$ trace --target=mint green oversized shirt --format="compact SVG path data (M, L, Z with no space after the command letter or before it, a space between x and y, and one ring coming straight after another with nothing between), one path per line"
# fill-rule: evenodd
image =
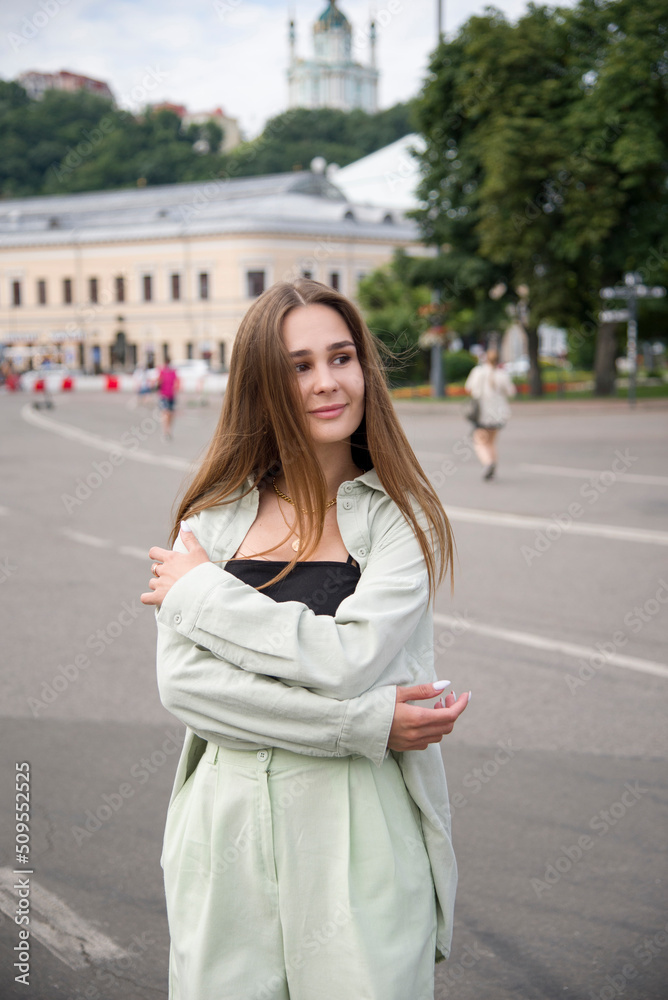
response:
M355 592L341 602L335 616L316 615L300 601L278 602L244 583L220 566L236 553L257 515L259 492L257 488L228 504L210 508L187 521L212 562L195 567L176 582L158 611L157 683L164 706L188 727L172 793L173 799L197 763L207 741L242 750L273 746L302 754L327 757L363 755L380 767L385 758L398 686L434 682L433 625L425 560L411 526L385 491L374 469L338 487L337 520L344 545L362 570ZM451 838L447 786L439 744L430 744L426 750L395 753L408 791L418 807L436 891L438 920L437 957L449 957L457 873ZM179 538L174 548L186 551Z

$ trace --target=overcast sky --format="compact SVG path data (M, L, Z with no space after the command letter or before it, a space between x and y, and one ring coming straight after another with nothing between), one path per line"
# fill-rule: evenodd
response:
M183 0L0 0L0 77L11 80L24 70L56 71L63 68L107 81L121 106L134 110L149 102L166 100L187 105L192 112L221 106L230 115L237 118L249 138L260 131L266 119L287 108L286 70L288 62L287 22L290 10L296 18L299 56L312 54L312 24L326 6L325 0ZM355 0L340 0L340 7L353 23L356 60L368 62L365 31L371 6L375 7L378 30L378 63L380 70L380 105L384 108L418 93L436 33L436 0ZM483 13L486 0L444 0L447 33L452 32L474 13ZM501 0L496 5L512 20L526 9L525 0Z

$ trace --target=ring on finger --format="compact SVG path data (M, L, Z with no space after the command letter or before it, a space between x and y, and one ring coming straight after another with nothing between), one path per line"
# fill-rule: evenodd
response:
M157 569L159 564L155 563L152 566L152 575L156 577L158 576Z

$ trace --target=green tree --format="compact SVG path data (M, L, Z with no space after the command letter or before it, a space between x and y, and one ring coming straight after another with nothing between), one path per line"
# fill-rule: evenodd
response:
M571 11L530 6L526 15L511 26L497 10L468 21L455 40L441 45L432 59L431 73L417 106L417 118L429 144L422 158L424 178L420 192L426 207L417 215L426 240L442 250L436 263L446 280L454 262L465 288L455 288L456 298L481 301L495 279L509 289L501 304L512 304L517 289L526 288L521 314L528 332L533 393L540 393L537 327L542 319L564 324L580 342L598 328L599 287L618 280L625 269L648 266L652 249L660 261L668 256L661 241L666 221L665 164L667 160L666 41L668 18L664 0L649 0L642 8L628 0L583 0ZM606 324L598 330L597 389L610 392L614 370L614 328Z
M314 156L322 156L329 162L344 166L400 138L414 130L411 103L398 105L376 114L369 114L361 110L346 112L335 109L291 109L269 120L260 136L236 149L231 155L232 161L238 168L239 175L255 175L307 169Z
M429 319L425 309L431 303L431 292L427 286L414 284L412 262L403 251L397 251L392 261L368 275L359 283L358 298L370 330L388 348L395 359L388 362L388 372L391 383L396 385L409 382L424 381L428 376L428 365L426 353L420 350L418 343L420 335L426 331L429 325Z
M260 137L227 154L219 153L223 132L215 120L185 128L177 115L165 109L153 112L150 108L137 115L115 108L107 101L85 92L71 93L48 91L40 101L31 100L19 84L0 81L0 197L131 187L139 183L162 184L224 176L244 176L307 169L314 156L320 155L343 166L411 132L411 104L401 104L372 116L361 111L344 112L331 109L294 109L269 121ZM208 153L194 147L202 138L208 143Z

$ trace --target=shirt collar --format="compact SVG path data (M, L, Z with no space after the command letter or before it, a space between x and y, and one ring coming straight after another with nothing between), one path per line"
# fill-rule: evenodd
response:
M387 494L387 491L381 482L374 467L360 475L351 482L361 483L371 489ZM249 476L246 481L246 484L249 489L253 487L254 480L254 476Z

